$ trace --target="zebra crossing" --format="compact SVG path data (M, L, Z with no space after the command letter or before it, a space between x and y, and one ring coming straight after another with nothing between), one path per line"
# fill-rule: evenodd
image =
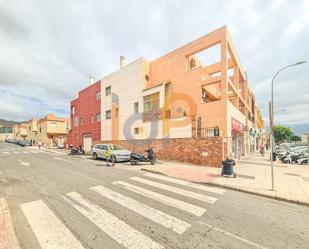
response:
M19 154L17 155L24 154L35 154L40 153L40 151L32 150L23 151L21 150L12 150L8 151L1 151L0 154L7 155L12 155L10 154L14 155Z
M151 221L175 234L175 236L180 236L190 229L193 224L180 218L150 206L149 201L165 205L197 217L201 217L207 210L205 206L213 205L219 197L223 195L225 191L218 188L199 185L185 181L167 177L156 177L156 175L147 173L139 177L131 177L126 180L113 181L109 186L103 184L90 187L89 191L94 193L98 198L107 199L120 207L133 212L147 222ZM100 230L123 247L128 248L149 249L165 248L160 242L146 235L132 226L128 220L117 217L117 213L112 213L100 206L88 196L84 196L76 191L63 194L60 198L70 207L76 210L90 222L97 226ZM65 217L61 217L63 221L47 206L43 199L21 204L21 208L28 222L42 249L47 249L56 248L60 249L69 248L83 248L82 243L76 236L71 233L70 225L65 221ZM177 194L181 196L185 196L186 201L180 200L175 197L168 196L153 190L154 188ZM138 200L128 196L132 192L144 198ZM192 204L190 200L195 200L199 201L200 205ZM198 189L204 194L193 192L194 189ZM170 184L177 185L177 187L159 182L164 181ZM146 198L148 200L147 204L141 202ZM184 186L188 189L192 189L192 192L183 188ZM121 194L117 189L123 190ZM215 193L216 197L211 196ZM152 190L147 188L151 186Z

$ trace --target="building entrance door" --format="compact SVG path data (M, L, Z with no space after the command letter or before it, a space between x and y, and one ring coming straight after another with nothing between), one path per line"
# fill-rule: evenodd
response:
M92 143L92 139L91 134L87 134L83 136L83 148L85 152L87 152L91 151Z

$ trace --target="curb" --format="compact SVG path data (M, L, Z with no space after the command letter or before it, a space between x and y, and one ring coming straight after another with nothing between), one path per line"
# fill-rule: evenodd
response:
M58 154L67 155L67 153L61 152L56 151L42 148L41 150L43 151L50 152Z
M228 189L245 193L267 198L270 199L279 200L277 201L282 201L299 205L309 207L309 203L297 200L290 199L274 195L274 196L269 195L257 192L251 191L244 189L236 187L226 185L210 182L199 182L187 180L193 183L196 183L206 185ZM163 175L173 178L177 179L181 179L179 178L173 177L166 174L165 173L152 170L148 169L141 168L142 171Z
M13 225L11 216L9 208L7 202L4 198L0 198L0 242L4 242L8 245L4 247L10 249L20 249L20 245L19 245Z

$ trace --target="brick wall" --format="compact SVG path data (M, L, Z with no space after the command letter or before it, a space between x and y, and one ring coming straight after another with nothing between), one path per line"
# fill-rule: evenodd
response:
M221 167L221 163L223 156L223 142L222 137L208 137L204 138L188 138L166 139L144 140L131 140L109 141L104 141L101 143L114 144L118 144L132 151L137 152L143 153L148 147L152 147L155 152L158 159L165 160L172 160L191 163L203 166ZM208 156L205 156L206 152ZM204 155L202 155L203 151Z

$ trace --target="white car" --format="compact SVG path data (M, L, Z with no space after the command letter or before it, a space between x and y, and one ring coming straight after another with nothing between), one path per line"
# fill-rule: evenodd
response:
M113 161L118 162L130 161L130 157L131 151L128 150L118 145L102 144L96 144L95 146L94 144L92 151L92 155L94 159L106 159L105 152L110 148L108 147L112 147L112 153Z

